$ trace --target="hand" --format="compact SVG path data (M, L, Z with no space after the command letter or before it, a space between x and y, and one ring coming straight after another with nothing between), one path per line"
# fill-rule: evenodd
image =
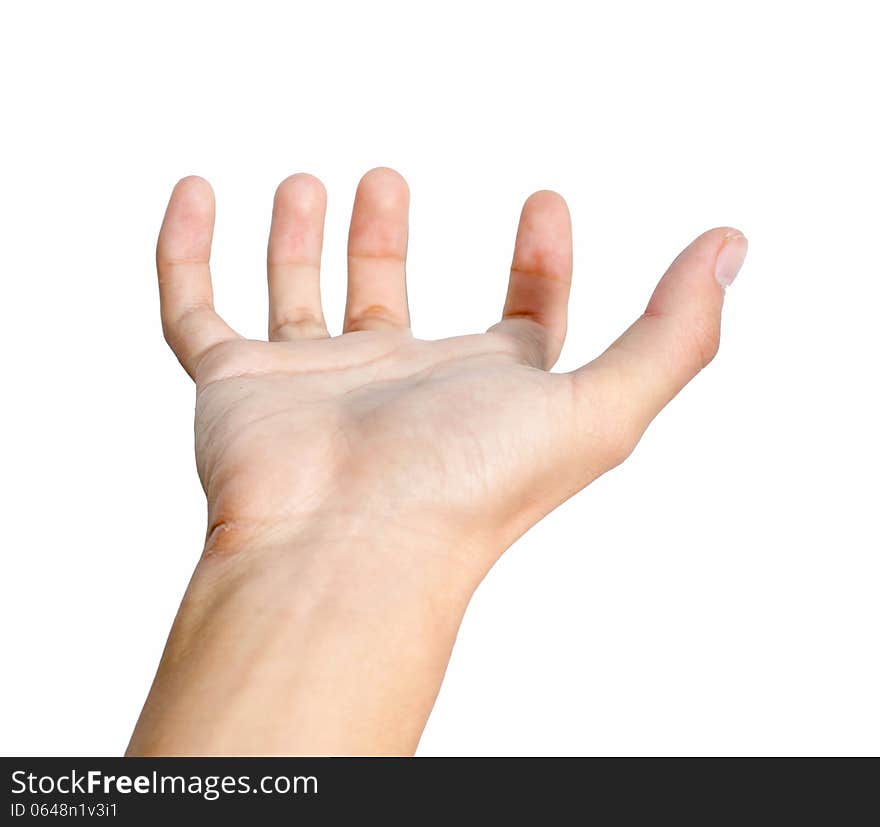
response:
M479 570L541 516L627 456L654 415L713 356L717 348L723 291L714 278L716 264L745 253L745 239L734 230L715 230L701 237L678 258L641 319L605 354L574 374L548 374L563 344L572 263L570 220L564 200L554 193L538 192L526 202L520 223L503 320L487 333L428 342L411 337L405 284L408 196L407 184L391 170L376 169L363 178L356 197L349 243L349 289L342 337L329 337L320 304L319 277L325 198L323 186L311 176L295 175L278 187L268 253L270 311L268 342L243 340L213 310L208 264L214 212L211 190L200 178L184 179L174 191L159 242L158 257L164 329L169 343L197 384L196 439L197 464L209 505L208 551L288 541L316 522L356 531L349 517L453 549L478 546L489 558L472 561Z
M320 182L306 174L289 177L277 190L268 249L269 342L245 340L226 325L214 310L208 264L215 211L211 189L201 178L186 178L174 189L159 239L157 258L163 326L169 344L197 385L196 464L209 502L206 550L168 646L173 652L176 635L192 647L195 627L214 626L219 594L232 582L261 583L250 591L279 590L269 583L296 583L286 594L333 595L334 605L358 606L358 617L374 618L374 596L393 597L405 615L417 602L451 618L437 647L439 666L425 667L427 690L397 741L344 739L354 726L349 718L333 738L302 744L301 725L269 749L317 751L407 751L415 746L469 595L500 553L547 512L627 457L654 416L713 357L717 349L724 287L733 280L747 250L739 231L723 228L706 232L682 252L660 282L645 312L604 354L571 374L549 374L564 341L572 262L570 218L563 198L551 192L534 193L523 207L502 320L486 333L429 342L411 336L405 282L409 190L401 176L380 168L365 175L357 191L349 236L348 295L342 336L330 338L324 321L318 287L326 195ZM238 614L249 612L237 585L234 600ZM397 701L414 694L412 674ZM377 700L366 715L380 717Z

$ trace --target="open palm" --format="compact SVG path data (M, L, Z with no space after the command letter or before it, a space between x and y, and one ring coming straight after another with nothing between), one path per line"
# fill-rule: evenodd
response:
M485 333L434 341L421 341L410 335L405 280L409 189L391 169L375 169L362 179L356 196L349 240L348 294L343 335L329 338L320 303L319 272L326 198L322 184L308 174L287 178L277 190L269 243L269 342L246 340L229 328L214 311L208 263L215 210L210 186L200 178L185 178L174 190L160 236L157 255L163 326L168 342L197 384L196 462L209 502L208 551L240 546L243 537L281 545L298 532L317 529L353 541L361 523L448 549L492 548L488 558L471 560L474 569L485 569L510 542L555 506L627 456L654 415L711 359L717 348L723 294L745 254L745 239L735 230L720 228L701 235L673 263L640 319L599 358L570 374L549 374L563 344L572 264L570 219L564 200L552 192L538 192L523 207L502 321Z

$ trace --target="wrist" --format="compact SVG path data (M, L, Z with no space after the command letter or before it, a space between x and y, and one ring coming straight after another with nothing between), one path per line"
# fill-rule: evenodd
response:
M347 599L374 594L384 600L409 596L420 601L465 605L499 552L488 538L470 535L450 527L428 528L426 523L414 530L388 520L378 522L363 514L350 512L343 514L312 514L291 525L289 521L267 521L213 520L195 575L210 580L219 576L243 585L255 581L262 583L260 587L288 594L290 589L303 587L326 598Z

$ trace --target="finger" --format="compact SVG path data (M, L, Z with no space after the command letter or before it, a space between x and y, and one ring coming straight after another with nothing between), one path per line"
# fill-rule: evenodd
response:
M524 205L519 223L502 321L491 330L512 335L522 342L526 359L536 366L548 369L557 361L565 337L567 322L567 310L572 274L572 237L570 215L564 199L553 191L539 191L529 197Z
M405 267L408 233L409 190L403 178L395 171L385 168L378 168L366 173L358 186L351 221L348 248L348 291L343 332L409 328Z
M622 457L630 452L651 420L715 355L719 347L721 314L725 288L733 281L746 255L748 243L739 230L718 227L701 235L676 258L656 288L645 312L604 354L572 375L577 392L575 396L590 405L593 411L602 410L611 416L609 426L618 433Z
M194 377L198 361L207 350L220 342L241 338L214 311L209 261L215 213L213 192L207 181L192 175L179 181L172 193L160 232L157 247L157 265L162 323L165 338L187 372Z
M324 221L326 209L326 192L320 181L311 175L297 174L288 178L279 186L275 196L268 248L269 320L269 339L274 341L302 338L320 338L329 336L322 312L319 280Z

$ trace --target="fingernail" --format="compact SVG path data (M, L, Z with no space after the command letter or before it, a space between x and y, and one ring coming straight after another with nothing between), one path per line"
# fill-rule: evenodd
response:
M715 270L715 277L719 284L725 289L732 284L743 264L748 248L748 241L742 234L737 232L730 235L725 241L717 256Z

